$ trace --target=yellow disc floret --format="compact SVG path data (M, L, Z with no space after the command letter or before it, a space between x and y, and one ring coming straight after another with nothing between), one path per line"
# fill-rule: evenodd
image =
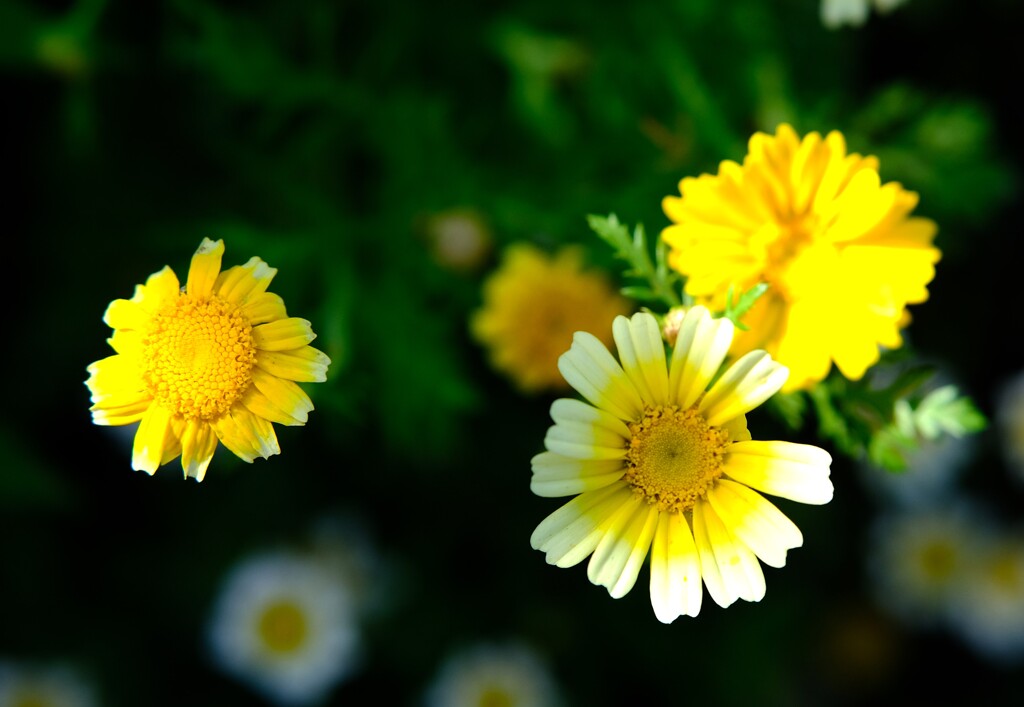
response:
M631 440L626 459L627 469L624 477L648 502L664 512L683 512L691 509L708 491L721 475L725 449L728 442L728 433L708 424L695 405L685 410L673 405L648 408L640 420L629 425Z
M259 620L259 634L266 647L275 652L284 653L294 651L304 643L308 631L307 618L303 611L293 603L288 601L279 601L268 606L263 612Z
M155 317L143 341L145 347L143 381L158 403L167 409L187 419L211 420L227 413L252 383L252 372L256 359L256 348L252 333L252 327L236 306L216 296L200 299L187 294L183 294L163 308Z

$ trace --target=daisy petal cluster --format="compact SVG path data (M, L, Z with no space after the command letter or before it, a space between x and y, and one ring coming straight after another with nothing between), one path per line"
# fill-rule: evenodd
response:
M138 423L132 454L132 468L151 473L180 455L185 476L202 481L219 442L246 462L280 452L273 424L304 425L314 405L296 382L323 382L330 361L326 354L308 345L315 337L308 320L288 316L282 298L266 290L277 271L255 256L243 265L221 270L224 242L204 239L193 257L184 288L169 266L150 276L130 300L116 299L107 309L103 321L115 331L108 341L116 353L88 366L93 422L99 425L123 425Z
M576 496L541 522L530 538L533 547L544 552L549 563L568 568L589 557L588 578L617 598L629 592L650 552L650 594L656 617L667 624L682 615L696 616L701 607L704 584L715 603L725 608L737 600L760 601L766 590L759 560L773 567L784 566L788 550L802 545L802 532L761 492L811 504L825 504L833 498L829 453L814 446L778 441L753 441L747 428L745 414L779 391L789 371L761 350L743 355L718 376L733 339L734 325L726 319L714 319L704 306L691 307L681 323L670 361L667 356L656 318L646 312L615 319L613 330L619 361L593 335L578 331L569 350L559 359L559 367L568 382L590 403L565 398L554 402L544 451L533 459L532 491L543 497Z
M671 248L669 264L686 277L686 292L715 311L724 311L730 287L741 293L764 281L770 287L743 318L748 330L735 336L733 355L762 348L791 370L784 391L804 389L825 378L833 363L848 379L857 380L879 359L879 347L896 348L902 345L901 329L910 321L906 305L925 302L940 252L931 245L937 229L932 220L910 216L919 198L896 183L881 184L876 157L848 153L843 135L834 131L823 137L814 131L801 139L789 125L782 124L773 135L758 133L751 138L743 165L724 160L716 174L681 180L679 197L665 197L663 210L674 223L663 231L662 238Z
M577 330L598 332L604 341L611 341L607 323L616 316L628 312L628 305L603 274L583 269L583 251L572 247L564 248L551 256L530 244L520 243L506 248L501 266L484 284L482 306L472 317L470 324L474 337L487 348L493 367L505 374L523 391L528 393L564 389L565 383L558 370L557 361Z

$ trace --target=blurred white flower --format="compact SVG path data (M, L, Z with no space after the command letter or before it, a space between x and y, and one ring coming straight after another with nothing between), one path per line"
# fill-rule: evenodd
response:
M269 552L246 559L232 571L225 583L210 620L208 636L212 657L222 669L280 704L295 705L308 704L319 700L355 669L358 638L349 591L334 571L311 557L289 552Z
M969 566L978 551L980 540L977 512L962 505L930 509L907 509L878 519L874 528L868 560L875 598L879 605L900 619L917 626L933 626L946 621L954 607L963 597L965 580Z
M1014 661L1024 659L1024 538L1019 534L992 534L975 557L968 574L964 593L959 600L953 617L955 626L968 644L986 657L999 661Z
M559 703L556 687L545 665L533 651L521 645L481 645L452 656L444 665L427 693L426 701L427 707L551 707Z
M878 13L886 14L895 9L906 2L906 0L821 0L820 10L822 23L829 29L835 29L845 24L856 26L863 25L867 19L871 4Z
M88 684L73 670L63 667L53 667L31 666L0 660L0 707L94 707L98 705L92 686Z
M997 395L996 404L995 419L999 433L1001 446L1008 463L1019 479L1024 480L1024 372L1021 372L1003 384Z
M907 468L902 471L894 472L869 464L862 465L860 470L866 486L886 501L909 507L934 507L949 498L963 469L973 457L976 447L975 438L971 436L954 437L950 435L944 435L936 440L922 440L918 449L907 456Z

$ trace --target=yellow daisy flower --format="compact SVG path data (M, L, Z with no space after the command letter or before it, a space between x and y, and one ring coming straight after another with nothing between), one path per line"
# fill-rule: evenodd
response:
M100 425L123 425L140 422L134 440L132 468L150 473L180 455L185 476L202 480L219 441L248 463L280 452L272 422L287 425L303 425L314 405L294 381L323 382L330 360L324 353L307 345L316 337L307 320L287 316L282 298L266 290L277 271L255 256L243 265L220 271L224 242L204 239L193 257L184 288L169 266L150 276L130 300L113 300L103 318L115 331L109 342L116 354L88 366L93 422Z
M801 140L790 126L783 124L773 136L757 132L751 139L743 165L722 161L718 174L682 179L679 197L664 198L663 209L673 223L661 235L672 248L668 262L687 278L686 290L700 302L721 311L730 285L741 292L764 280L771 286L743 319L750 329L735 336L733 354L763 348L792 372L783 390L803 389L826 377L833 361L845 377L858 380L879 357L879 345L895 349L902 344L900 329L909 322L906 305L925 301L940 253L932 244L937 226L929 219L909 216L919 198L896 183L881 184L876 157L847 154L844 137L836 131L823 138L813 131Z
M566 385L558 370L558 358L570 343L574 332L581 330L597 332L603 342L610 343L611 337L606 324L616 316L630 311L627 301L616 292L609 281L600 273L583 270L583 252L577 248L567 246L551 257L532 245L521 243L506 248L501 266L484 284L482 308L475 313L470 323L473 336L488 348L492 365L507 375L524 392L532 393L547 389L565 389Z
M567 381L592 404L566 398L553 402L545 452L533 457L531 490L542 497L579 495L542 521L531 536L532 547L545 552L548 563L567 568L590 556L587 575L592 583L605 586L614 599L625 595L633 586L650 548L651 552L651 600L657 618L667 624L682 615L697 616L702 603L702 578L712 598L723 608L737 600L760 601L766 587L758 559L775 568L785 565L787 551L803 544L800 530L756 490L812 505L831 501L830 454L814 446L777 441L753 441L747 429L745 415L780 389L789 372L763 351L749 352L716 378L733 338L733 323L715 318L700 304L685 314L669 364L656 319L646 312L615 319L613 330L622 366L594 336L580 331L558 364Z

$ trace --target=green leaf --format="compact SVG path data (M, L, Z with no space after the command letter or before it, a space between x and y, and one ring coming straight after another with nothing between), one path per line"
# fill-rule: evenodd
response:
M650 253L651 249L643 226L638 224L631 234L628 228L620 222L614 213L606 217L588 214L587 221L594 233L612 248L616 257L628 264L622 273L625 277L641 280L643 284L624 287L623 293L635 300L662 304L667 307L678 306L683 302L676 290L681 277L668 267L666 246L660 239L654 249L655 257L652 262Z
M761 282L757 284L739 296L738 300L734 300L734 286L730 285L727 293L726 308L722 315L732 321L737 328L745 331L750 328L743 324L741 319L752 307L755 303L768 289L768 283Z

